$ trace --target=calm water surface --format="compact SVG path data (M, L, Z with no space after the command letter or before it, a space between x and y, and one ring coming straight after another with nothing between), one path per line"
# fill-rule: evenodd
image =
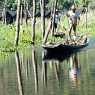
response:
M68 58L66 59L60 60L60 58L55 60L53 59L48 60L41 57L44 57L42 49L31 47L33 48L28 48L21 51L18 51L14 53L6 54L0 54L1 55L0 60L0 95L95 95L95 48L88 48L76 53L72 55Z

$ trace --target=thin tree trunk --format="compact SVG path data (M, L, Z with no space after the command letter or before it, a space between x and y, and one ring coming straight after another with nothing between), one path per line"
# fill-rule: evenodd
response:
M20 23L22 26L23 22L23 5L21 4L20 16Z
M6 10L7 0L5 0L3 11L2 15L3 19L3 24L6 24Z
M54 21L55 21L55 12L57 7L57 2L58 2L58 0L55 1L55 4L54 3L52 9L51 9L53 12L50 14L53 15L53 18L52 21L50 21L49 26L48 25L47 32L45 33L44 39L43 39L43 44L45 44L47 42L48 36L49 35L49 32L52 32L52 36L54 34ZM53 11L54 10L54 11Z
M27 26L27 13L28 7L27 9L28 5L27 0L24 0L24 13L25 23Z
M24 5L25 17L25 22L27 26L28 14L28 5L27 1L24 0Z
M32 41L34 44L35 40L35 25L36 17L35 19L36 7L36 0L33 0L33 12L32 25Z
M87 23L88 25L88 18L87 20L88 16L87 13L88 15L88 6L87 4L86 11L86 31L88 27Z
M5 20L6 18L6 13L5 8L4 6L2 14L2 18L3 24L7 24L6 23L5 21L7 20Z
M57 4L58 0L55 0L54 10L53 14L52 25L52 36L54 33L54 28L55 18L55 14L57 6Z
M20 16L21 4L20 5L21 1L22 0L18 0L17 5L17 12L16 25L16 30L15 41L15 45L18 46L19 38L20 26Z
M27 25L28 23L28 2L26 5L26 14L25 19Z
M47 30L43 39L43 44L45 44L47 42L48 36L51 30L52 26L52 22L50 20Z
M45 32L45 0L40 0L41 13L41 23L42 35L42 40L44 38Z

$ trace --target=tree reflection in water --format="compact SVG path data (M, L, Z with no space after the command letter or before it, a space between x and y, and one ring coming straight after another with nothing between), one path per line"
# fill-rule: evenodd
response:
M32 61L34 74L35 87L35 92L37 95L38 89L38 72L37 61L35 53L35 47L33 45L32 50Z
M30 53L28 57L22 53L22 54L20 57L18 50L15 54L16 63L17 71L18 86L19 90L19 95L23 95L27 92L25 91L31 91L29 92L35 95L44 95L46 93L50 94L54 94L56 91L56 89L64 88L64 90L66 85L70 85L71 84L66 84L65 81L68 81L64 78L68 77L68 71L69 73L69 78L72 85L72 87L77 87L79 84L78 76L80 68L80 66L78 58L78 54L76 53L70 56L70 58L68 58L68 64L65 58L65 63L64 60L60 64L60 61L58 60L42 60L42 61L41 64L40 64L38 60L38 56L36 52L35 46L32 46L32 51L30 56ZM44 59L43 58L45 54L45 52L42 52L42 59ZM27 75L27 79L25 80L24 76L25 74L25 78ZM66 68L63 66L67 66ZM69 69L68 67L69 64ZM23 78L24 80L22 80ZM33 64L30 64L31 63Z
M33 69L34 78L33 76L34 80L35 87L34 85L35 89L35 94L39 93L38 92L38 72L37 61L35 53L35 48L33 45L32 50L32 59L31 57L32 61L31 59L32 64L31 63L30 65L30 69L28 65L29 65L29 61L30 60L26 61L27 59L28 58L24 59L24 56L20 56L19 52L17 50L15 54L16 63L17 73L18 85L19 95L24 95L23 85L23 83L25 87L25 83L24 84L22 79L24 78L24 74L23 76L24 73L27 78L28 79L28 77L31 77L31 76L28 76L27 75L30 75L28 74L30 70L31 73L31 65L32 65ZM29 80L27 80L26 81L26 82L29 81ZM31 89L32 91L32 88Z
M43 61L42 62L42 80L43 86L47 87L47 62ZM45 53L46 52L42 52L42 59L44 57Z
M68 60L67 58L63 60L64 57L61 57L62 61L58 60L60 56L58 58L54 59L54 58L46 60L44 59L42 60L43 55L44 57L44 51L42 57L42 50L41 50L38 48L33 47L29 47L28 49L21 50L14 53L9 53L9 54L5 56L6 55L1 56L0 63L0 95L64 95L62 94L67 95L94 95L95 93L95 62L94 58L95 54L95 49L93 50L87 51L83 51L75 53L69 56L68 55Z
M19 52L17 50L15 53L16 65L17 71L17 75L18 83L19 95L24 95L23 90L22 79L21 74L20 61Z
M74 87L78 87L80 84L80 82L78 78L80 71L80 65L79 61L78 54L77 52L74 53L69 55L71 56L66 59L63 58L63 60L61 64L60 62L59 56L58 58L59 60L56 60L57 58L54 60L55 57L51 59L48 59L48 58L44 60L49 64L52 63L52 66L54 66L54 70L57 81L60 85L59 84L59 88L61 86L62 74L64 78L64 73L66 72L66 68L63 67L62 69L62 65L65 65L65 63L68 64L67 67L67 69L69 73L69 78L71 82L72 85L70 86ZM63 62L66 61L67 60L67 62ZM69 69L68 67L69 65ZM67 73L66 75L68 75ZM53 68L52 69L53 71Z

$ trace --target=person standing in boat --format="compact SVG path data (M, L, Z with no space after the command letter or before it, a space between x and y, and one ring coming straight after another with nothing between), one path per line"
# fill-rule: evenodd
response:
M67 15L69 22L69 31L68 29L70 39L72 39L72 30L74 32L74 36L73 36L75 40L76 36L76 29L78 22L78 21L80 18L79 14L76 13L76 8L74 4L73 4L67 14Z

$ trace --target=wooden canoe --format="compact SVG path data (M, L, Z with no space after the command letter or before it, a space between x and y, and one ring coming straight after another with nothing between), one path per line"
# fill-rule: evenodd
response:
M83 43L81 44L66 44L62 43L56 44L58 43L53 44L49 44L43 45L41 46L46 50L51 52L55 52L59 51L57 52L64 51L70 51L77 50L83 48L87 46L89 41L88 40Z

